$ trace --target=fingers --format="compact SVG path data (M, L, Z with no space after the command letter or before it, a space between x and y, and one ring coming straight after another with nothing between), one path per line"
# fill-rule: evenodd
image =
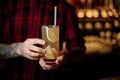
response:
M44 70L49 70L51 67L45 63L46 62L42 59L44 58L40 58L39 63Z
M39 60L40 56L42 56L42 54L33 52L27 49L26 50L25 48L24 53L22 53L22 56L31 60Z
M16 52L22 56L32 60L34 60L38 59L43 56L43 55L45 51L46 50L40 47L34 45L36 44L43 45L45 44L45 41L40 39L28 39L26 40L22 43L19 44L16 50Z
M44 70L52 70L57 68L58 66L59 65L55 64L50 65L46 64L43 58L40 58L39 63Z
M36 39L30 39L32 44L37 44L44 45L45 43L45 41L44 40L35 38Z
M57 57L56 62L56 64L61 64L63 60L63 56L64 58L63 54L62 56Z
M43 58L40 58L39 63L44 70L52 70L58 68L61 63L62 63L63 59L64 56L59 56L56 60L56 64L46 64L46 63Z
M40 59L38 58L42 57L45 52L45 49L44 49L40 47L38 47L34 45L30 46L28 51L28 55L34 59L35 58L36 59Z
M29 51L30 50L36 53L45 53L45 49L39 47L32 45L34 46L29 47Z
M28 55L32 57L39 57L43 56L43 53L37 53L32 51L28 51L27 54Z
M63 56L64 52L62 51L59 53L63 53L58 57L57 58L55 62L55 64L46 64L46 63L43 58L40 58L39 63L44 70L51 70L55 69L59 67L59 65L61 65L63 61L64 55Z
M24 50L24 55L28 58L32 60L36 60L41 58L39 57L42 57L45 51L46 50L39 47L37 47L33 45L34 46L31 46L28 48Z
M44 52L45 54L45 49L42 48L35 45L34 44L44 45L45 43L45 41L44 40L35 38L36 39L28 39L27 41L31 43L32 44L28 46L29 51L29 55L33 57L38 57L43 56Z

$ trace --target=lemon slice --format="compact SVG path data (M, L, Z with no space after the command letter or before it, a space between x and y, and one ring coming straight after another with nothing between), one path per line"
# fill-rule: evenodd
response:
M52 52L54 54L54 58L55 56L56 58L59 56L58 52L55 48L51 48Z
M46 27L46 35L48 39L50 42L54 42L58 41L59 37L58 35L58 31L57 28L50 28Z
M45 57L49 59L55 59L55 57L53 53L50 45L46 47L45 50Z

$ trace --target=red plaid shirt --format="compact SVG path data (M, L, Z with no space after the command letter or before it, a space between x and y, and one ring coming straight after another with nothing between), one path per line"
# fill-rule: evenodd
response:
M5 43L9 43L20 42L25 40L28 38L41 38L41 27L43 24L46 25L50 25L54 23L54 6L57 5L57 25L59 25L60 26L61 44L63 40L66 40L68 44L67 47L69 50L73 48L74 47L80 46L80 47L84 48L84 43L82 39L81 38L81 34L77 26L77 19L75 15L73 10L74 10L71 6L64 2L64 0L51 0L47 2L44 2L47 0L43 0L43 2L40 2L40 0L3 0L2 4L0 6L0 32L2 36L0 40L1 42ZM10 60L10 64L8 68L7 66L8 73L10 78L8 79L19 80L42 80L47 79L48 75L49 74L42 70L38 63L38 61L32 61L21 57L16 59Z

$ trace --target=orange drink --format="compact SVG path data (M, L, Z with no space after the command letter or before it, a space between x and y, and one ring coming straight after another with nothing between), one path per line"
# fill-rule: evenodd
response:
M43 38L46 42L46 44L42 47L45 48L44 61L45 59L46 63L51 64L51 63L55 63L56 58L59 56L59 26L57 25L43 25L42 28L42 40Z

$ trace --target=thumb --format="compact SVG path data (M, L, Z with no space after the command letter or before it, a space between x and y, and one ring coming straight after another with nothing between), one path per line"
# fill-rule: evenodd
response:
M57 56L56 63L57 64L61 64L63 60L63 55L58 57Z

